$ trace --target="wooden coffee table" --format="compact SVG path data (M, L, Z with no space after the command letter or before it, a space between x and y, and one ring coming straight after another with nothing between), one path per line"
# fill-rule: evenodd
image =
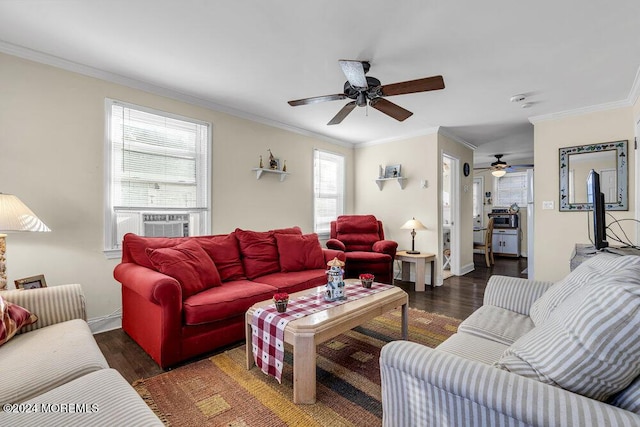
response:
M293 346L293 401L297 404L312 404L316 402L316 346L333 338L395 308L402 307L402 336L406 341L408 332L408 295L400 288L395 287L312 314L289 322L285 329L285 342ZM256 308L273 304L272 299L254 304L246 313L246 364L248 370L254 366L252 343L251 319ZM309 294L313 288L290 295L291 299ZM315 289L318 293L323 293L326 287L322 286ZM344 282L359 282L356 278Z

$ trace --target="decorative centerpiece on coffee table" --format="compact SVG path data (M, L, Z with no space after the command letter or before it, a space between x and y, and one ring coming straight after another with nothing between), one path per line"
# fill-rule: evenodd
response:
M283 313L286 312L289 297L288 293L284 292L282 292L274 294L273 298L276 308L279 313Z
M371 288L373 282L375 278L376 277L372 274L368 273L364 273L359 275L359 278L363 287L366 288Z
M337 258L335 258L328 262L329 270L327 270L328 280L326 287L325 300L332 301L346 299L344 288L345 284L343 279L344 273L343 266L346 264Z

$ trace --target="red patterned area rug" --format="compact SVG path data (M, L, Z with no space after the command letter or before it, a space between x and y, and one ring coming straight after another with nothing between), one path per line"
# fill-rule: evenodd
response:
M245 345L240 346L214 356L135 383L134 387L156 413L169 426L364 426L370 427L381 425L382 415L379 361L380 348L388 342L400 339L400 310L394 310L317 347L317 403L313 405L296 405L292 403L292 357L290 351L286 353L281 385L255 367L247 372L245 365ZM460 320L415 309L409 309L409 340L434 347L456 332Z

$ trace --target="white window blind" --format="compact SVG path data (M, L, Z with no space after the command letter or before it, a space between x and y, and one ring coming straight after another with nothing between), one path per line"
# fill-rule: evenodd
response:
M209 156L210 124L112 100L107 100L107 137L108 165L107 192L108 196L105 241L105 249L118 249L123 235L128 232L144 235L143 219L160 218L162 216L150 217L144 213L161 213L184 214L179 218L188 218L188 227L176 229L187 230L190 235L204 234L208 231L209 199Z
M317 234L328 236L330 232L330 223L344 213L344 187L345 177L344 156L315 149L314 152L314 229Z
M496 178L496 189L494 199L494 206L508 207L515 203L516 203L521 207L526 207L527 203L527 177L526 172L515 172L513 173L509 173L500 178Z

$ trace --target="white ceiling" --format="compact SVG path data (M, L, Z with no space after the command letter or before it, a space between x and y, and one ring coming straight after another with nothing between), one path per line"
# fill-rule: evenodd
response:
M506 162L533 158L533 128L528 118L612 103L635 101L634 84L640 64L640 0L543 0L535 2L496 0L424 1L354 1L246 0L242 1L170 0L1 0L0 5L0 50L13 53L34 51L197 98L212 106L353 144L397 139L428 133L438 126L477 146L476 164L491 162L495 153L504 153ZM357 108L338 126L325 125L346 104L346 100L290 108L288 100L342 92L345 78L338 65L338 59L370 60L372 75L386 84L443 74L446 88L442 90L387 98L415 114L402 123L372 109ZM528 110L508 101L511 95L525 93L532 105Z

